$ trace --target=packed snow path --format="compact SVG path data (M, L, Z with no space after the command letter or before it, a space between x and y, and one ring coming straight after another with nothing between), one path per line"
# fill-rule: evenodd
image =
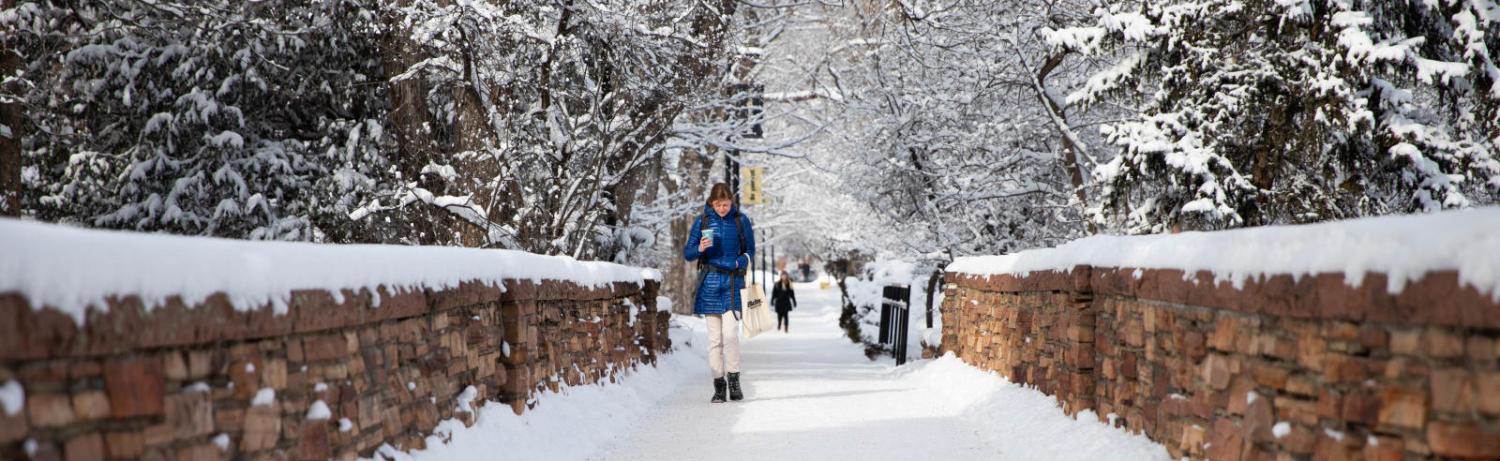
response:
M711 384L706 364L685 374L680 386L649 411L633 431L604 444L591 458L617 460L709 459L735 460L764 459L1166 459L1166 450L1144 438L1099 424L1091 414L1077 420L1064 416L1051 398L972 368L951 357L933 361L919 361L897 369L888 357L873 362L838 328L839 302L838 290L820 290L813 283L795 286L802 306L792 312L790 333L770 332L742 344L745 401L710 405ZM689 347L694 351L704 348L697 334Z

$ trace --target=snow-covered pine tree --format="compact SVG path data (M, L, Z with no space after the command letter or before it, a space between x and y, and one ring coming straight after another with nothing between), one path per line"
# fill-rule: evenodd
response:
M1097 6L1094 25L1049 31L1050 42L1059 49L1122 55L1115 67L1096 74L1085 88L1067 96L1070 103L1093 105L1142 99L1149 105L1131 120L1106 126L1104 133L1122 153L1095 171L1104 188L1096 220L1132 232L1159 232L1171 229L1207 229L1279 223L1293 223L1402 212L1438 210L1494 202L1500 187L1500 112L1500 76L1494 53L1500 46L1500 7L1493 1L1171 0L1106 2Z
M313 2L156 1L125 0L108 2L23 2L0 14L0 23L25 60L16 78L20 92L3 96L23 100L24 204L27 213L42 219L91 226L239 238L346 241L375 239L373 230L346 217L351 207L379 186L386 168L382 122L384 106L371 18L378 2L347 0Z

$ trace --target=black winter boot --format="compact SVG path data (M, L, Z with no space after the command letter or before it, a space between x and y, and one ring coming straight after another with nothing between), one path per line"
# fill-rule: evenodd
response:
M729 396L731 400L736 401L744 400L739 378L739 373L727 373L728 378Z
M723 378L716 378L713 382L715 391L711 399L711 403L724 403L725 401L726 380Z

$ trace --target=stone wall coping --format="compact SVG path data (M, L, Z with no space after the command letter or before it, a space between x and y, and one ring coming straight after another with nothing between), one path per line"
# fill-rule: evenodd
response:
M1406 285L1399 293L1389 293L1387 274L1367 273L1356 287L1348 284L1344 273L1325 273L1297 276L1287 274L1248 279L1238 288L1228 281L1216 280L1210 271L1198 271L1190 276L1181 270L1096 267L1081 265L1069 271L1039 271L1019 276L1006 274L985 276L949 272L945 282L980 291L1007 293L1030 292L1063 292L1088 293L1094 296L1117 296L1218 309L1286 316L1297 318L1379 322L1383 323L1488 328L1500 328L1500 302L1471 285L1462 283L1456 270L1430 272Z
M341 301L326 290L294 290L286 312L278 315L270 304L247 310L236 309L222 291L190 306L179 297L168 298L163 304L148 309L138 296L109 297L107 310L90 309L81 325L68 314L48 306L36 307L18 292L0 293L0 362L117 355L144 349L193 346L327 331L395 319L411 318L493 300L503 303L523 303L554 300L588 301L629 297L645 292L653 294L658 281L648 279L642 284L615 282L607 286L591 287L568 281L548 280L506 280L503 287L477 281L462 283L453 289L389 290L383 286L372 289L341 290Z

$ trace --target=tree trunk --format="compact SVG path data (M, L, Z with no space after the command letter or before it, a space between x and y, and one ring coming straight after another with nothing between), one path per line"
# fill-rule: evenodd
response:
M463 56L463 67L464 83L453 88L454 120L452 153L473 152L487 152L492 140L498 135L491 124L484 102L485 93L475 68L474 58L466 49ZM504 199L496 189L502 185L489 183L501 175L499 160L482 154L463 162L458 166L464 177L481 179L486 182L480 185L465 184L461 191L455 191L451 194L469 194L471 202L488 212L482 218L499 225L503 207L493 203ZM462 220L456 228L462 247L483 247L490 243L488 236L489 224ZM530 251L546 253L540 248L524 248Z
M681 248L687 244L693 222L700 214L696 211L674 219L671 226L670 247L672 258L664 285L664 292L670 296L674 304L674 313L687 315L692 313L692 303L698 275L696 264L684 260L681 255ZM679 160L679 169L683 174L684 184L669 185L669 191L686 190L687 200L701 200L705 195L707 185L703 180L708 177L710 164L703 156L692 153L684 153Z
M1068 171L1070 182L1081 209L1080 213L1085 217L1089 234L1097 234L1098 230L1093 221L1087 219L1087 209L1088 205L1083 177L1082 168L1078 159L1080 150L1084 148L1067 123L1066 108L1058 105L1048 94L1046 90L1045 81L1053 70L1062 63L1066 56L1066 53L1058 53L1048 57L1038 70L1033 82L1035 93L1049 112L1052 120L1062 139L1064 168Z
M22 188L20 176L21 166L21 155L20 142L22 134L22 106L18 101L0 102L0 132L0 216L19 216L21 209L21 198ZM5 39L0 39L0 75L7 76L14 75L21 65L21 56L11 48L18 45L14 41L13 34L8 34ZM20 89L18 84L13 83L0 90L0 94L20 96ZM0 0L0 10L8 10L15 6L14 0Z
M429 127L432 121L426 103L427 86L421 78L412 78L397 82L389 81L422 60L420 48L410 40L408 30L402 27L398 17L385 17L385 31L381 39L381 57L387 81L391 108L388 125L397 146L395 161L402 182L416 181L424 188L441 191L443 185L422 183L421 173L424 166L432 162L436 147ZM430 210L422 210L412 224L417 227L418 243L424 245L436 245L445 242L447 231L441 229L433 219ZM401 0L397 5L405 6L410 0Z

